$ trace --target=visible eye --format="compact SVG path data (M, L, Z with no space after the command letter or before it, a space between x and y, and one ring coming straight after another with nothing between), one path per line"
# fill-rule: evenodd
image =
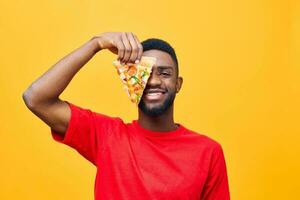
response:
M165 72L160 73L164 76L170 76L172 74Z

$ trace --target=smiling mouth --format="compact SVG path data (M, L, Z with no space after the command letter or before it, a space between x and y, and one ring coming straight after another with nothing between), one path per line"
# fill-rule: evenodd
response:
M166 92L161 90L159 91L153 91L149 90L151 91L146 91L144 95L144 98L149 101L155 101L162 100L165 95Z

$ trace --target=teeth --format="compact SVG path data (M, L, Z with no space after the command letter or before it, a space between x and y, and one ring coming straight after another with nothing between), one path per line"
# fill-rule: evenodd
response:
M150 96L154 96L162 94L163 93L149 93L146 95Z

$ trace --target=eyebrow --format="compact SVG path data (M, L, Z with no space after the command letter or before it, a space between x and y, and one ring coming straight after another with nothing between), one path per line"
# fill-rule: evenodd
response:
M173 67L171 66L157 66L158 69L162 70L166 69L170 69L173 70Z

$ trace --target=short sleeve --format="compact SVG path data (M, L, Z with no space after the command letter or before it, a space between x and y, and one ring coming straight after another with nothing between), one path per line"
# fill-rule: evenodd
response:
M65 101L69 106L71 111L71 115L67 129L64 136L56 132L50 127L52 137L56 141L67 145L73 148L77 151L84 157L91 162L97 167L100 151L104 150L105 141L107 136L108 138L114 130L115 132L118 125L123 121L119 118L115 117L111 117L98 113L94 112L89 109L83 108L75 105L67 101Z
M230 196L227 173L226 164L223 151L221 145L219 144L218 143L212 154L209 172L203 191L201 200L230 200Z

